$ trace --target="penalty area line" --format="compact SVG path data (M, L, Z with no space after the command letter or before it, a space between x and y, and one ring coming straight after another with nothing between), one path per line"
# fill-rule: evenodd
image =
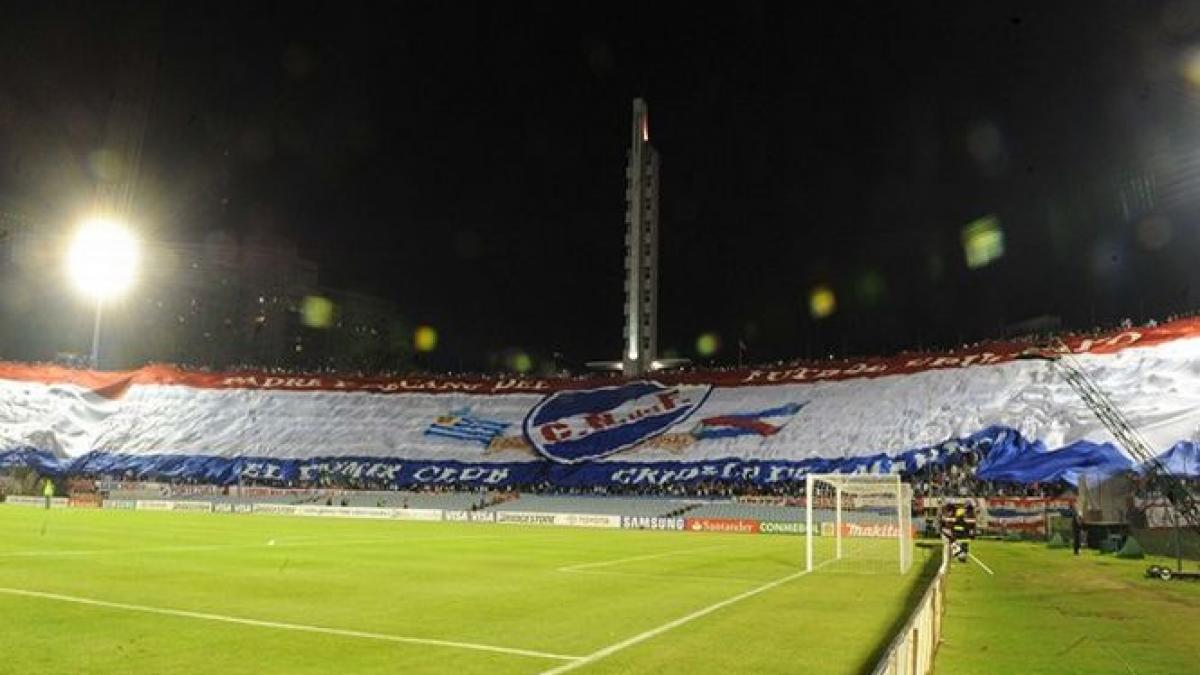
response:
M728 548L728 545L720 545L689 549L675 550L653 554L647 554L608 560L570 565L558 568L559 572L574 572L594 569L595 568L612 566L630 562L649 560L719 549Z
M99 600L54 593L0 587L0 594L61 602L119 610L202 620L265 628L322 634L397 643L441 647L563 661L575 661L584 657L557 654L525 649L438 639L403 636L344 629L253 619L208 613Z
M831 559L817 565L811 570L804 570L785 576L708 606L617 643L607 646L588 655L557 667L544 671L539 675L558 675L590 664L688 623L746 599L765 592L804 576L817 569L834 561Z

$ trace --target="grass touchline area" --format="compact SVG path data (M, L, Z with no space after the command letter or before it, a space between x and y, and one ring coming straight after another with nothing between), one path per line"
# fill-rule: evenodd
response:
M996 572L992 577L974 564L954 564L949 576L942 642L935 661L935 672L950 675L1002 673L1044 674L1179 675L1196 671L1200 662L1200 645L1195 628L1200 625L1200 582L1148 579L1144 572L1150 564L1168 564L1174 569L1174 561L1152 557L1141 560L1124 560L1085 549L1077 558L1069 549L1048 549L1045 545L1032 543L976 541L971 549Z
M269 621L207 613L113 602L43 592L0 587L0 594L4 594L100 607L109 609L165 615L209 621L223 622L258 627L305 632L320 633L349 637L491 652L560 660L576 660L583 657L553 654L516 648L423 638L416 638L335 628Z
M872 575L843 561L831 561L811 574L803 570L804 541L802 537L484 525L463 523L298 519L254 515L0 508L0 612L7 624L0 641L6 667L16 672L161 673L165 675L208 673L358 673L537 673L564 669L592 673L789 673L803 660L809 673L858 673L868 665L921 579L917 571L902 577L888 564ZM895 541L879 540L880 550L894 551ZM859 552L870 553L875 544L867 541Z

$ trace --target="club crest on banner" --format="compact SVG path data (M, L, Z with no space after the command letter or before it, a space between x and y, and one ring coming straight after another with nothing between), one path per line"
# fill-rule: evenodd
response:
M561 391L548 396L530 410L523 423L523 431L530 444L542 455L556 462L569 464L602 458L633 447L657 436L690 417L705 401L711 390L711 385L678 385L668 386L652 381L635 381L616 386L593 389Z

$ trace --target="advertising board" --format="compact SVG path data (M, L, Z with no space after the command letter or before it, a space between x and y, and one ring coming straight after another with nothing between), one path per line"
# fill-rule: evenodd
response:
M725 533L756 534L760 532L760 521L749 519L719 518L684 518L684 529L693 532L714 532Z
M767 534L803 535L807 532L805 523L793 521L760 521L760 533Z
M684 519L671 517L622 516L621 519L621 527L627 529L664 530L684 530Z

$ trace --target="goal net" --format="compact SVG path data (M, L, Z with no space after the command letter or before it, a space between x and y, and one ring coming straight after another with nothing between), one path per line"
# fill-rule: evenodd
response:
M911 565L912 559L911 487L894 475L809 474L806 483L806 558L808 571L820 569L866 573L906 573Z

